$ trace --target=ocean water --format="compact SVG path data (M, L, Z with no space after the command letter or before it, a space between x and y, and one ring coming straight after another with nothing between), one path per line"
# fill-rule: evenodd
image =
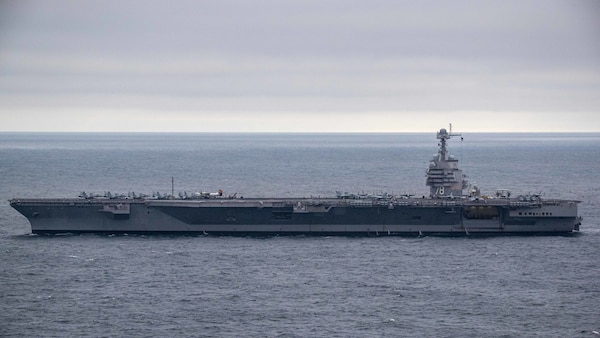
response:
M218 337L483 337L594 337L600 328L600 134L464 134L464 142L454 137L448 146L471 181L488 193L504 187L516 193L540 193L544 196L581 199L580 215L584 218L580 234L574 236L494 237L441 238L437 237L311 237L301 236L261 238L186 236L107 236L101 235L31 236L28 221L9 206L7 200L14 197L73 197L81 192L171 192L171 177L175 177L175 191L223 191L245 196L332 196L337 191L426 195L425 168L438 147L434 134L86 134L0 133L0 336L17 337L121 336Z

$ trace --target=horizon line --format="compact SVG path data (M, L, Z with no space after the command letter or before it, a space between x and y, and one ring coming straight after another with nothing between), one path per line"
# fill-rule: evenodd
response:
M66 133L81 134L87 133L106 134L112 133L113 134L417 134L437 132L440 129L427 131L109 131L56 131L51 130L47 131L34 131L22 130L16 131L4 130L0 130L0 133L8 134L9 133L27 133L66 134ZM596 131L575 131L571 130L565 131L483 131L453 130L456 133L488 133L486 134L501 133L528 134L543 134L547 133L562 134L572 133L581 134L600 133L600 130Z

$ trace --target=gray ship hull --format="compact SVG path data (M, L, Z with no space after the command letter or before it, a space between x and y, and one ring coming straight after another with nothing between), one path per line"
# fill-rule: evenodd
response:
M447 200L434 199L366 200L320 199L222 199L204 200L148 200L74 199L12 199L10 204L30 221L32 233L193 233L223 235L423 235L431 234L450 235L489 234L567 234L579 230L580 219L577 215L577 201L555 200L540 201L533 203L507 199L472 201L467 199Z

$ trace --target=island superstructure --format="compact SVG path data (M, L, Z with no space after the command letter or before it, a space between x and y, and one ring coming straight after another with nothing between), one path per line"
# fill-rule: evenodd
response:
M477 187L468 185L465 176L458 166L458 160L448 153L448 140L459 135L441 128L437 134L440 148L427 167L426 185L430 187L430 196L421 198L383 194L379 196L343 194L328 198L239 198L235 196L224 196L223 192L173 196L107 196L99 197L83 193L79 198L13 198L9 204L29 220L32 233L193 233L223 235L421 235L433 234L456 235L485 234L565 234L579 231L581 220L576 209L580 201L542 198L538 195L521 195L513 198L509 190L500 190L491 196L482 196Z

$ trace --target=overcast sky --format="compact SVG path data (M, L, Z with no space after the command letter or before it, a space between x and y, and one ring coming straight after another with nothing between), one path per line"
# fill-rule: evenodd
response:
M411 132L434 131L451 122L459 131L600 131L600 1L557 0L523 1L398 1L311 0L127 1L47 1L9 0L0 2L0 131L152 131Z

